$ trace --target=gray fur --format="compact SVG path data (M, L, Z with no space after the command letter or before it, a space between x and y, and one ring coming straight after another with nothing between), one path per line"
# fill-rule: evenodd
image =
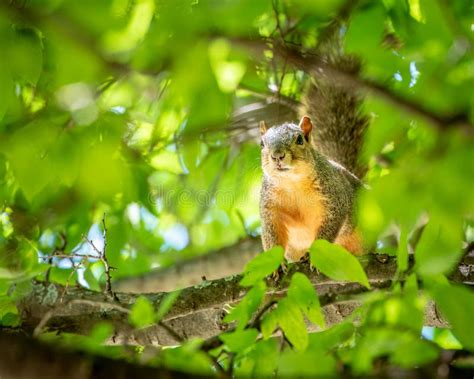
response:
M269 129L262 137L265 149L262 153L262 163L265 167L272 154L283 153L291 155L292 159L308 162L312 170L311 177L314 181L314 187L316 191L321 193L325 199L326 218L317 238L322 238L330 241L334 241L345 222L348 222L348 232L353 230L353 205L355 194L361 183L358 178L339 164L327 158L316 150L310 141L305 140L303 145L297 145L295 141L298 135L302 135L301 129L296 124L286 123ZM278 244L275 227L273 220L278 220L278 215L274 214L273 207L273 189L275 185L271 177L265 174L263 180L261 194L260 210L262 221L262 238L264 250Z

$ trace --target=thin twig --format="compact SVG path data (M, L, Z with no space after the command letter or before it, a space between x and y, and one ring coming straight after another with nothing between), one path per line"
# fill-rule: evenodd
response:
M43 329L47 324L48 322L53 316L56 311L56 308L53 308L44 314L37 326L35 328L33 332L33 336L36 337L40 335Z
M82 236L84 241L86 241L98 255L98 259L103 263L104 269L104 273L106 277L105 282L105 286L104 293L112 299L117 300L115 293L112 290L111 280L111 276L110 272L112 268L109 264L108 259L106 254L107 244L107 237L106 216L105 212L102 219L103 231L103 247L101 251L97 248L92 240L87 238L85 235Z
M73 268L73 269L68 276L63 290L60 299L60 303L62 303L64 299L65 294L66 294L69 287L70 281L79 268L83 263L83 260L81 260L76 266L72 260L71 260Z
M290 348L293 348L293 344L289 341L286 335L282 329L280 328L276 329L279 331L280 331L284 341L287 343Z
M51 255L47 257L40 257L40 259L43 258L47 258L48 264L52 265L53 259L55 257L59 254L56 253L59 252L63 253L65 250L67 246L67 237L65 233L60 231L59 236L61 237L62 241L62 245L58 247L55 247L55 249ZM47 270L45 274L45 282L49 282L50 273L52 267L50 266Z
M255 317L253 321L249 324L249 328L259 328L260 326L261 319L266 312L277 303L277 301L273 299L274 300L269 301L266 305L261 308Z
M360 89L364 89L386 100L399 108L423 119L439 130L443 131L454 128L459 128L468 136L472 137L474 130L469 122L467 113L463 112L455 114L443 115L435 112L423 105L413 100L406 98L399 94L391 90L384 85L374 80L361 77L359 74L349 72L331 63L323 61L317 54L303 53L297 49L286 46L275 44L274 53L284 59L306 72L321 71L330 76L341 85ZM268 49L267 42L263 39L234 38L233 42L254 50L255 53L259 55Z
M228 374L219 363L217 359L213 356L211 354L207 354L212 364L216 370L220 374L220 378L230 378L230 376Z
M233 374L233 369L235 357L235 353L231 352L229 353L228 354L228 359L229 361L227 371L227 373L231 378Z
M55 258L63 259L64 258L68 259L73 258L80 258L89 259L100 260L100 256L96 255L84 254L72 253L70 254L57 254L40 257L38 258L40 259L49 260Z
M276 23L276 27L275 31L278 30L280 37L280 39L284 41L285 34L281 26L279 17L280 15L278 8L278 0L272 0L272 7L275 17Z
M110 273L111 267L110 267L106 253L107 243L107 235L106 218L106 214L104 213L102 221L103 227L103 242L104 244L101 258L104 265L106 280L105 292L110 296L115 299L115 295L112 290L111 281L111 277Z
M88 305L96 307L107 308L114 309L123 313L130 314L130 309L126 308L123 306L114 302L99 301L95 301L83 299L74 299L68 303L72 305L77 304Z

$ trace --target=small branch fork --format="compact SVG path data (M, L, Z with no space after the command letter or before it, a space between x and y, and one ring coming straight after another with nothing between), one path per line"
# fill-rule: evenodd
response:
M102 235L103 239L103 247L102 252L97 248L91 239L89 239L84 235L82 236L84 241L88 243L97 254L97 258L103 263L105 276L106 276L104 293L112 299L117 300L115 293L112 291L111 278L111 272L114 268L110 266L106 255L107 243L107 232L108 230L106 224L106 216L105 212L102 219L103 233Z
M88 259L100 260L104 267L104 271L106 278L104 292L108 297L115 301L118 299L112 290L111 279L111 271L116 269L110 265L106 254L107 250L107 234L108 230L106 224L106 214L104 213L102 220L103 231L102 235L103 239L103 247L101 252L90 238L89 240L86 235L82 235L83 242L69 254L65 252L67 244L67 240L65 234L61 232L61 237L63 242L60 247L56 247L54 251L51 255L42 257L39 259L43 259L51 265L54 258L65 259L70 259L72 266L72 270L67 279L62 293L60 302L62 303L65 295L70 285L70 281L79 268L84 265L85 261ZM88 243L96 254L81 254L77 251L82 247L84 243ZM50 267L46 273L46 282L49 282ZM73 258L80 258L79 262L75 263Z

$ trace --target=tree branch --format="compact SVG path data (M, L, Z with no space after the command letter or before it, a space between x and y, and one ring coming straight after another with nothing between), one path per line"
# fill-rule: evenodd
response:
M171 291L181 288L189 287L203 282L203 277L207 280L213 280L241 273L248 262L262 250L260 238L250 237L240 241L235 244L209 253L203 256L194 257L194 258L177 263L169 267L151 272L145 275L138 277L119 280L114 282L114 290L132 293L146 293L166 291Z
M441 131L455 127L461 128L467 135L472 136L474 129L470 123L467 112L463 112L458 114L446 115L439 114L427 108L423 105L413 100L404 97L380 83L370 79L364 78L359 75L345 71L341 68L325 61L315 54L305 54L291 47L285 46L280 44L273 48L274 53L278 55L285 61L287 61L306 72L324 72L342 85L367 90L373 94L378 96L391 103L399 108L425 120ZM252 49L259 55L268 48L267 44L259 40L239 39L234 39L234 42Z
M64 304L58 304L63 287L53 284L35 283L33 292L18 303L24 329L31 333L47 315L47 323L43 322L42 329L87 334L98 321L106 321L113 324L115 331L109 342L149 345L175 345L178 341L176 335L186 340L192 337L211 338L232 327L222 322L225 314L223 310L226 305L236 305L245 295L248 290L239 285L240 275L210 281L206 281L183 290L169 312L161 321L166 324L167 328L156 324L136 331L128 323L128 311L139 296L145 296L157 310L166 293L138 294L116 293L118 302L113 302L104 294L80 288L70 288L65 295ZM278 286L270 279L268 283L267 299L275 299L285 295L288 287L291 274L297 271L307 274L319 294L327 324L332 325L340 322L354 311L361 304L352 296L368 290L356 283L337 282L310 270L307 264L298 264L291 267L289 275ZM397 269L395 258L390 258L385 262L381 262L368 255L365 269L373 289L385 289L391 285ZM474 283L474 273L461 264L450 280L461 283ZM437 313L432 303L425 312L425 325L438 326L447 326L446 322ZM175 332L170 334L167 327Z

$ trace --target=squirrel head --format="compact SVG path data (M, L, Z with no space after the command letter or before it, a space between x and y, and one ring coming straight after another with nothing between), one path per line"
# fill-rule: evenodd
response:
M313 148L311 142L311 131L313 126L311 120L308 116L303 116L299 124L287 123L269 128L264 121L260 122L261 143L262 153L262 167L265 174L271 176L279 176L283 177L289 174L301 174L303 169L312 168L313 152Z

